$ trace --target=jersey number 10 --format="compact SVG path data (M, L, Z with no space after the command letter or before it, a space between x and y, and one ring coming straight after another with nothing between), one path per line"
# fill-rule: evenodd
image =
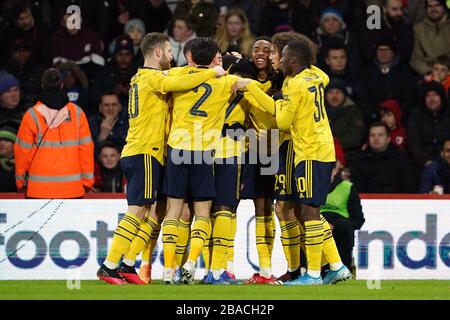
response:
M318 87L314 86L308 87L308 91L315 94L314 102L317 109L317 114L315 110L314 114L314 118L315 122L319 122L320 120L325 118L325 113L323 104L324 92L324 86L322 82Z

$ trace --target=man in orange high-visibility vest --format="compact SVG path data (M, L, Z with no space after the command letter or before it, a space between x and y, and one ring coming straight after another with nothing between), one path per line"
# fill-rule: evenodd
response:
M85 114L79 106L69 102L67 95L62 89L62 80L59 71L55 69L47 69L42 76L42 86L43 92L36 104L25 113L21 123L14 148L16 163L16 184L19 189L25 189L27 198L78 198L83 197L86 191L92 188L94 181L94 156L93 152L94 148L88 123Z

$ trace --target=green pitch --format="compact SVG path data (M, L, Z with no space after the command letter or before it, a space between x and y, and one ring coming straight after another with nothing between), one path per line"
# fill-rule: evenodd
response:
M326 299L361 299L365 300L380 299L384 300L397 299L450 299L450 281L415 280L393 281L380 281L380 289L368 289L366 281L353 280L332 286L304 287L295 287L260 285L231 285L225 286L203 285L175 285L167 286L159 284L154 284L143 286L132 285L114 286L98 281L80 281L80 289L68 289L67 281L0 281L0 300L13 299L76 300L81 299L85 300L98 299L115 299L119 300L128 299L137 300L141 299L160 300L189 300L196 299L207 300L211 299L218 300L272 300L276 299L285 300L300 300L305 299L309 300Z

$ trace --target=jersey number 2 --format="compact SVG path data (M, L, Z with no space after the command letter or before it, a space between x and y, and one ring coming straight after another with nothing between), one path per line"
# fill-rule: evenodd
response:
M205 91L192 107L190 110L190 114L194 116L207 117L208 115L206 111L200 110L199 109L200 107L206 100L210 95L212 92L212 86L206 83L204 83L199 86L193 89L194 92L197 93L200 87L205 89Z
M315 100L314 102L317 109L317 114L315 111L314 114L314 118L315 122L319 122L320 120L325 118L324 113L323 99L324 95L324 86L322 82L318 87L314 86L308 87L308 91L315 94Z

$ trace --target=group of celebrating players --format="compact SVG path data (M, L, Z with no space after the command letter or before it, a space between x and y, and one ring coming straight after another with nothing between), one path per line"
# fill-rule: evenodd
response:
M262 37L254 41L252 59L238 58L232 55L223 56L215 42L208 38L196 38L185 44L184 52L189 66L170 69L171 49L167 34L151 33L144 37L141 46L145 61L131 81L128 109L130 125L125 146L122 152L121 165L127 179L127 212L116 228L109 252L97 275L102 280L112 284L136 283L143 284L151 282L151 257L161 230L164 256L163 284L193 283L197 259L202 253L206 271L202 284L237 284L233 269L234 241L236 231L236 212L240 199L253 199L255 207L256 239L260 271L243 283L299 285L331 284L351 278L351 273L342 263L328 223L320 214L320 206L325 203L332 174L335 170L335 153L333 139L324 106L324 90L330 79L315 65L316 47L306 36L292 32L282 32L270 38ZM275 233L274 210L281 228L281 240L288 267L286 274L277 278L272 274L271 261ZM257 156L257 161L249 161L251 152L262 155L262 149L278 154L279 164L275 175L264 174L265 163ZM258 147L266 143L271 130L280 131L276 150ZM300 273L300 249L305 253L308 267ZM139 274L135 270L136 257L143 253ZM241 132L254 132L259 142L256 146L247 134ZM321 266L328 264L330 269L322 279ZM221 64L231 64L226 71Z

